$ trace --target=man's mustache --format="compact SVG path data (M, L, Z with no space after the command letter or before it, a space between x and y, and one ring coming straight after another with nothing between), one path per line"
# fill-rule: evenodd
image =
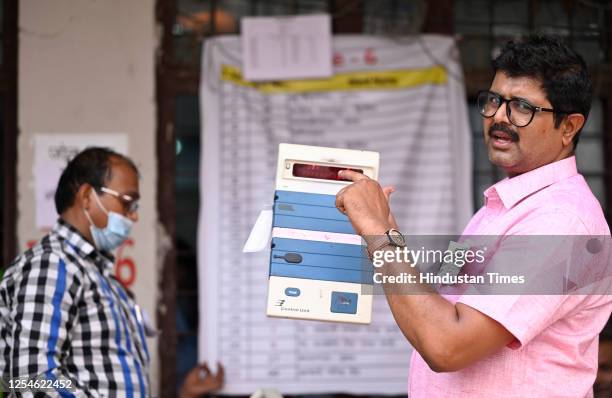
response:
M509 127L505 125L494 123L489 129L488 133L489 137L492 137L494 131L499 131L508 134L512 142L518 142L520 138L519 137L518 133L517 133Z

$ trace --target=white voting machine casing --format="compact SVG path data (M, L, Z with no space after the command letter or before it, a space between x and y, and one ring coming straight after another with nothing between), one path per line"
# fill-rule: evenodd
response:
M372 265L365 253L360 236L356 234L349 221L335 206L335 194L352 182L338 178L338 170L351 169L362 173L373 179L378 179L379 154L375 152L288 144L280 144L279 150L273 213L273 222L267 306L267 316L367 324L371 322L372 308Z

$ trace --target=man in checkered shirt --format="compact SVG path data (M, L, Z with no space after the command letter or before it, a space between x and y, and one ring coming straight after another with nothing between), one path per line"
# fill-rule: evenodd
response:
M150 359L140 310L128 293L113 276L113 257L110 252L122 243L129 233L132 223L136 222L139 196L138 170L130 159L104 148L88 148L71 160L61 175L55 196L55 205L60 217L50 233L31 249L17 257L7 269L0 284L0 372L5 388L11 384L17 395L32 396L20 388L34 380L45 381L38 386L46 386L43 396L110 397L150 396L148 369Z

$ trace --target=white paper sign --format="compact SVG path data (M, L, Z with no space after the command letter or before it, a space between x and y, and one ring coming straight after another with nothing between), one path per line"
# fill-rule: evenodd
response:
M58 217L54 203L54 196L60 176L67 163L71 159L79 152L89 146L97 146L108 147L122 154L127 154L128 148L128 138L126 134L109 133L101 134L36 134L34 138L35 142L35 158L33 171L35 183L36 209L36 227L41 230L53 226Z
M297 78L306 78L329 77L332 73L331 20L329 15L316 15L273 17L246 17L241 19L242 42L244 54L243 60L244 73L246 80L281 80Z

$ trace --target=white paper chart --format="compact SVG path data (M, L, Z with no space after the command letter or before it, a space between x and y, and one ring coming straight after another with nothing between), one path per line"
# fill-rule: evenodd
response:
M437 36L419 36L403 42L363 36L342 36L333 38L335 75L328 79L250 83L242 79L240 38L222 37L207 41L203 52L201 98L202 116L201 205L198 242L200 318L200 360L221 361L226 368L226 384L223 394L250 394L260 387L273 387L285 394L300 394L337 392L361 394L406 394L411 348L395 324L384 296L375 297L373 323L365 326L266 318L265 311L269 252L242 253L241 249L260 210L273 201L278 143L282 142L377 151L381 154L380 183L397 187L392 199L392 209L403 232L410 234L459 234L471 215L471 161L470 138L464 89L455 46L451 39Z

